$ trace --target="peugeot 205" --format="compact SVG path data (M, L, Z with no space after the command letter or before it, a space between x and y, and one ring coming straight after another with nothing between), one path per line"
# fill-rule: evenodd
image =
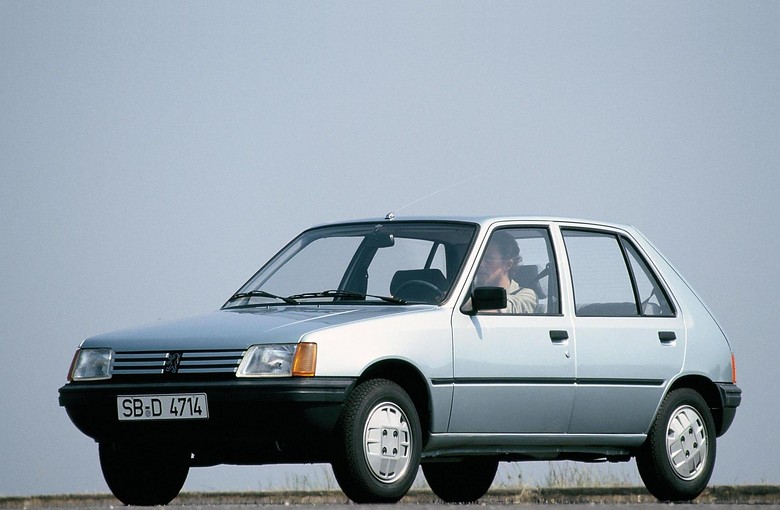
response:
M432 491L446 502L474 502L488 491L500 462L533 460L626 461L635 458L642 481L660 501L681 501L695 499L709 482L716 456L716 440L729 429L741 400L732 349L722 329L689 285L652 244L631 226L552 218L404 219L390 218L323 225L304 231L273 257L217 311L189 319L94 336L82 342L73 359L67 384L59 390L59 400L78 429L97 442L101 468L109 488L125 505L167 505L180 491L191 468L223 464L330 463L342 491L354 502L394 502L405 496L420 467Z

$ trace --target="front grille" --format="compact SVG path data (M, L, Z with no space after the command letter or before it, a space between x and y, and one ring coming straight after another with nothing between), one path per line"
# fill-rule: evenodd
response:
M169 360L171 355L180 354L179 364L173 372L179 374L234 374L243 358L245 351L231 350L204 350L202 351L170 351L116 352L114 358L112 369L112 375L158 375L166 373L166 363L168 363L168 371L172 371Z

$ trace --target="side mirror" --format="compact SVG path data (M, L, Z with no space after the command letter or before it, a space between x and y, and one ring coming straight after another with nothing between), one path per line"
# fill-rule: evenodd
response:
M464 312L472 314L476 313L481 310L499 310L507 307L507 295L505 287L478 287L473 290L471 301L471 305L470 310L464 309Z

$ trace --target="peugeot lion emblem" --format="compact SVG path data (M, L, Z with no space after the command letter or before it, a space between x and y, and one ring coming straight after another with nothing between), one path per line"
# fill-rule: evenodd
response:
M166 374L176 374L178 371L182 356L182 353L169 353L166 355L165 362L163 372Z

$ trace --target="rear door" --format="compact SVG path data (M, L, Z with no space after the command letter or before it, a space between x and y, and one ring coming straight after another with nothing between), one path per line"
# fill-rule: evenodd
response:
M663 285L635 243L621 232L562 228L573 286L577 368L575 397L569 433L590 433L639 434L646 433L669 380L681 371L685 350L685 330L683 321Z

